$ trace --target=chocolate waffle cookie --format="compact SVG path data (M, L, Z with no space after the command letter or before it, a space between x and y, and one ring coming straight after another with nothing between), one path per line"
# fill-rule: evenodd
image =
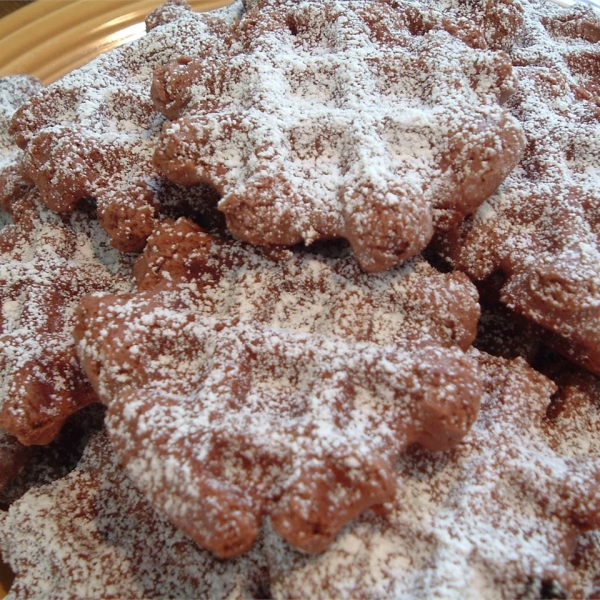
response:
M469 32L464 39L468 44L497 50L510 51L521 33L524 20L523 16L524 10L520 0L444 0L442 7L443 11L438 18L438 22L456 23L457 31L452 31L453 35L463 36L465 32ZM418 7L425 5L432 8L440 10L440 2L436 0L415 0L411 2Z
M0 300L3 306L0 321L0 427L24 444L45 444L53 439L68 416L97 398L76 361L72 336L74 312L81 297L92 292L128 290L127 265L115 250L110 249L105 234L88 215L77 213L63 219L40 205L35 191L30 191L28 197L19 201L19 211L14 213L15 223L6 226L0 233Z
M171 597L250 598L413 598L417 597L470 598L555 598L590 589L588 563L593 549L594 533L581 533L599 524L600 494L598 487L599 457L575 451L562 431L566 422L574 425L577 419L563 411L560 424L545 417L555 386L520 360L510 361L471 351L483 370L485 389L479 418L464 443L439 455L416 449L400 458L395 475L400 491L385 514L363 514L345 528L327 551L314 557L291 550L269 526L249 553L224 561L203 550L152 508L123 471L105 433L96 435L76 469L64 479L26 493L0 522L0 546L17 575L12 591L14 598L28 598L42 590L51 595L118 598Z
M581 153L594 152L595 48L599 31L590 13L553 11L540 3L478 0L278 3L249 0L241 23L237 7L216 17L191 15L183 2L171 2L152 13L138 71L125 84L115 73L124 63L108 58L84 77L101 76L86 99L62 105L83 137L65 136L66 121L49 119L28 143L25 162L35 171L30 152L48 134L48 154L66 152L71 141L85 139L84 193L95 192L100 213L116 215L111 194L131 193L103 143L129 127L127 113L114 114L116 129L84 130L113 107L92 103L96 93L123 88L133 107L142 101L129 88L147 89L154 40L160 58L170 53L156 41L170 31L175 53L185 46L187 56L157 75L154 94L170 117L190 118L199 96L221 116L231 81L221 62L207 63L208 46L214 42L223 60L238 57L240 48L267 56L264 65L285 71L285 61L311 51L315 63L304 64L291 92L321 101L320 54L372 53L396 45L398 31L408 29L403 49L418 51L410 81L450 73L440 55L473 80L455 82L461 92L473 84L473 109L486 127L467 130L482 144L477 152L458 148L430 188L419 180L425 200L439 196L425 211L436 228L454 227L476 205L518 146L517 118L523 120L529 145L519 167L478 215L444 239L445 256L480 281L482 320L475 288L461 271L439 272L419 256L379 273L364 273L351 250L373 271L397 252L384 242L383 262L375 263L345 231L321 237L347 237L354 247L306 238L310 248L257 247L206 232L187 220L156 222L191 199L160 176L149 160L163 118L146 138L139 120L128 143L141 150L130 176L153 191L132 209L154 208L145 233L136 228L136 249L153 228L144 253L135 265L136 289L128 294L129 262L111 249L91 210L61 217L41 206L34 190L14 204L14 223L0 232L0 275L7 273L0 322L0 404L18 396L28 433L46 441L67 413L98 397L106 404L106 431L96 432L80 461L81 445L98 423L83 424L83 441L63 426L59 440L34 452L0 429L0 475L15 476L26 454L34 459L0 494L0 550L16 572L12 597L396 598L592 598L599 590L600 460L597 445L599 379L546 350L545 341L589 367L588 348L597 348L593 334L571 337L564 324L585 332L595 331L595 262L577 263L566 281L550 273L548 297L556 327L523 296L539 289L522 283L528 268L563 266L563 251L594 252L595 200L596 163L579 163ZM587 135L574 136L562 162L553 164L554 143L567 131L565 102L575 102ZM246 163L233 151L225 160L227 169L263 169L271 148L261 146ZM524 88L509 100L511 117L497 107L514 90L506 55L488 52L490 47L508 52ZM347 171L377 177L380 155L371 152ZM328 153L311 163L311 148L300 147L321 182L328 182ZM257 142L265 130L237 129L236 98L229 114L234 134ZM30 350L39 345L31 370L3 362ZM451 142L425 137L417 163ZM116 230L102 217L113 238L131 246L132 222ZM331 137L304 135L304 129L293 138L328 150ZM374 73L397 92L400 66ZM487 219L490 228L479 233L477 255L465 231ZM231 75L255 83L255 72L240 59ZM291 44L294 51L272 62L272 41ZM511 184L522 191L520 209L502 197ZM580 209L565 203L582 190L591 192ZM268 90L245 87L259 109ZM321 5L327 16L318 32L309 29ZM457 182L451 169L459 163L473 170ZM345 80L361 78L349 60ZM428 116L442 119L452 99ZM458 262L459 255L473 261L473 273ZM51 415L49 430L38 424L38 416ZM62 183L79 175L57 169ZM497 292L511 309L494 307ZM213 184L232 175L218 169ZM11 385L25 371L28 385ZM539 43L541 33L560 48ZM415 101L431 107L425 91ZM50 95L39 107L46 119ZM407 146L418 138L406 128ZM92 173L95 160L107 176ZM420 103L409 116L423 115Z
M320 239L347 238L363 268L378 272L419 253L427 245L435 229L449 228L490 196L521 157L523 142L519 124L499 106L514 90L511 66L504 54L471 47L461 40L470 36L437 13L402 2L296 2L284 0L246 2L247 10L216 61L211 47L157 71L152 91L156 105L172 122L164 126L154 161L168 178L181 185L208 183L222 195L219 206L233 235L256 244L309 244Z
M436 455L419 450L400 458L398 468L399 492L391 512L382 516L365 515L346 528L325 554L310 558L291 551L273 537L265 540L270 568L272 597L379 598L565 598L575 586L570 560L578 535L600 524L600 457L576 454L562 434L561 426L549 433L545 414L556 386L519 359L511 361L471 351L482 368L485 389L478 420L464 442L452 450ZM564 445L556 445L556 439L563 439Z
M436 450L457 444L475 420L481 390L475 363L464 355L474 336L479 312L474 289L463 275L441 275L422 260L377 276L363 273L346 250L341 257L327 257L286 250L262 251L245 244L211 237L185 219L158 228L136 266L138 277L136 293L84 298L76 333L78 353L87 374L108 409L107 426L116 449L136 485L186 533L222 557L247 551L257 536L263 516L269 515L277 531L290 543L309 552L321 552L344 524L371 506L384 504L394 495L393 461L412 442Z
M41 596L60 598L74 597L81 598L255 598L266 597L264 560L256 550L247 555L224 562L201 548L157 512L135 488L120 465L105 432L99 432L93 437L77 467L65 477L47 485L34 488L12 505L9 513L0 513L0 550L17 575L9 593L14 600Z
M546 362L545 370L559 386L559 392L555 397L549 413L549 421L548 430L554 437L553 445L559 452L576 457L589 457L600 458L600 440L598 436L600 425L600 380L592 374L575 368L566 361L554 358ZM577 544L571 555L571 586L570 593L573 598L595 598L600 596L600 532L597 530L589 532L578 539Z
M21 152L14 142L9 132L9 123L15 111L31 96L41 89L41 83L35 78L25 75L18 75L0 78L0 207L10 213L12 202L22 197L31 186L22 177L19 167Z
M193 54L209 47L217 53L220 32L239 10L241 4L207 15L192 12L180 3L172 3L149 18L149 32L140 39L106 53L47 87L17 112L12 121L12 132L24 152L22 171L38 187L43 204L58 212L71 212L82 199L94 198L99 220L108 233L114 246L128 252L141 250L157 219L165 213L204 213L207 218L213 218L211 208L216 200L213 191L200 185L191 192L167 183L151 164L155 141L164 119L154 110L149 92L154 69L184 54Z
M483 204L475 214L443 241L446 254L454 265L478 280L500 275L504 278L500 298L508 307L546 329L545 341L576 362L595 372L600 373L600 281L599 212L600 112L597 90L600 82L596 65L600 55L596 42L600 37L600 19L594 12L581 7L567 12L548 4L523 0L525 26L511 53L520 90L506 104L523 126L527 140L526 153L522 161L506 180L497 194Z

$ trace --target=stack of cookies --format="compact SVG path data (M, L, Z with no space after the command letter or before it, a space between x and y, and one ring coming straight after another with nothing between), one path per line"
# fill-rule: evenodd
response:
M171 0L148 15L144 37L107 53L45 88L28 75L0 78L0 533L0 552L14 573L10 598L590 598L600 595L600 20L590 8L563 9L542 0L246 0L209 13L193 13L183 0Z

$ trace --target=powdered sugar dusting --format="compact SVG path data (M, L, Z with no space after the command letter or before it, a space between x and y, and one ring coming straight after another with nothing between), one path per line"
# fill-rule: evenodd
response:
M418 258L378 275L364 275L345 250L334 246L262 250L209 236L187 221L161 225L135 267L137 290L127 295L129 261L108 246L108 239L88 214L61 218L40 207L35 192L17 204L13 223L0 232L2 296L0 310L0 410L1 426L20 427L27 416L27 443L48 440L67 414L94 397L75 359L71 334L78 309L77 346L86 374L108 408L107 430L94 437L77 469L65 477L31 490L0 516L0 548L18 574L11 597L164 597L475 598L594 596L599 588L600 458L597 445L599 379L568 366L565 374L545 367L559 388L518 359L509 361L471 350L478 313L476 291L459 272L442 275ZM528 154L495 197L461 231L473 278L504 270L503 302L549 330L561 352L596 370L598 324L597 119L595 65L600 28L588 12L561 13L539 2L437 2L449 15L394 0L380 5L428 16L415 36L440 49L452 35L481 50L486 45L510 51L522 88L509 105L527 132ZM446 141L411 130L443 116L408 98L398 132L386 129L377 134L401 153L390 158L368 131L375 119L327 121L313 110L315 103L336 107L338 87L346 87L344 110L362 117L362 92L378 87L402 92L398 67L362 71L356 64L369 56L372 34L385 49L391 31L345 17L342 3L324 2L331 17L315 33L303 29L317 3L281 3L294 9L278 15L273 2L248 0L247 7L283 24L283 29L259 33L269 19L240 23L240 5L213 17L193 17L179 1L157 10L149 19L146 51L164 32L201 31L203 43L261 53L294 37L294 48L241 73L230 94L216 67L190 89L195 102L229 102L243 114L241 125L233 108L210 134L247 135L259 147L250 158L237 145L218 157L226 185L244 193L265 160L269 178L285 162L289 139L300 161L281 186L265 182L279 193L276 209L288 210L282 199L304 186L320 201L321 185L344 212L334 181L351 174L384 210L397 210L413 194L433 194L426 178L446 171L430 167ZM138 98L127 110L109 68L126 64L108 59L100 69L108 106L123 101L119 117L98 112L94 93L76 105L65 99L60 117L92 123L89 132L104 144L98 164L130 168L127 160L150 160L135 136L155 138L163 119L156 116L144 135ZM486 66L470 72L470 85L485 107L477 114L486 120L511 91L512 78ZM278 135L272 115L287 123L298 117L282 100L262 122L253 111L272 92L278 101L293 95L308 119ZM74 137L63 145L69 194L90 174L77 160L88 151ZM0 488L6 459L17 468L23 447L0 428ZM324 57L346 45L360 57L329 78ZM485 150L474 161L491 162L507 148L473 126L469 131ZM93 180L114 195L148 180L131 170L131 179ZM300 214L292 214L306 242L333 235ZM52 150L59 125L50 122L29 146ZM444 205L430 211L436 225L447 226L463 216ZM398 163L405 173L406 195L384 189ZM338 126L353 162L339 161ZM348 193L347 210L360 215L361 199ZM185 534L224 557L247 550L243 556L220 561ZM334 538L332 546L320 555L308 556L290 548L320 551ZM465 64L448 52L449 73ZM483 385L481 414L468 435L473 421ZM309 46L313 54L307 65L298 58ZM468 166L466 176L481 177L481 169ZM313 170L320 184L305 183ZM357 15L365 3L349 2ZM372 224L358 219L364 233Z
M550 366L551 377L559 384L559 392L554 399L548 426L549 433L552 437L553 445L558 451L567 456L600 459L600 442L598 434L600 423L600 380L591 374L574 368L564 360ZM571 574L573 578L572 597L595 598L600 590L600 533L596 530L580 536L571 557Z
M559 385L560 393L555 396L550 417L549 431L553 434L555 446L559 452L576 457L581 456L600 456L600 444L597 433L600 426L600 380L593 375L575 367L565 361L557 361L547 369L550 375Z
M22 500L15 502L0 524L3 553L19 575L10 591L10 598L52 597L57 598L132 598L167 597L186 598L201 597L237 599L259 597L263 568L260 555L253 553L233 561L220 561L207 551L202 551L188 538L157 513L132 485L119 466L103 431L93 439L78 467L64 479L30 491Z
M553 440L561 435L561 423L552 434L543 418L555 387L520 360L495 359L478 352L471 352L481 367L486 388L479 419L462 445L439 455L415 451L401 458L396 475L399 493L385 515L366 513L347 526L324 554L310 557L291 550L268 526L249 554L223 561L200 549L152 508L128 480L103 433L94 438L78 468L64 479L29 492L0 521L0 547L18 575L10 596L23 599L40 592L59 598L77 596L146 597L277 598L303 597L336 598L500 598L515 597L536 598L591 589L593 577L594 533L580 538L576 565L568 560L580 527L598 526L600 499L596 482L600 467L596 451L574 460L570 453L553 447ZM572 579L578 565L581 578Z
M485 45L493 49L507 51L511 49L523 26L523 14L524 10L519 0L495 0L491 1L469 0L413 0L413 4L420 5L425 4L439 10L443 20L451 16L458 30L453 34L461 36L470 44Z
M0 78L0 171L15 164L18 151L17 147L9 134L9 123L14 113L41 85L34 78L27 76L13 76L9 77Z

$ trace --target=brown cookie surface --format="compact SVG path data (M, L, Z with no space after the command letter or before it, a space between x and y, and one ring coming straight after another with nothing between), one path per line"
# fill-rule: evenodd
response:
M16 574L10 593L12 598L21 599L36 597L71 598L260 598L264 571L260 555L255 552L230 561L219 560L209 552L202 550L191 540L155 511L151 504L136 490L121 467L104 431L93 437L77 467L67 476L48 485L34 488L12 505L8 513L0 513L1 549L4 557Z
M460 37L464 36L465 41L471 45L482 47L486 46L492 49L510 51L522 32L524 8L519 0L444 0L441 15L448 25L453 24L452 33ZM413 0L414 4L440 8L439 0Z
M581 532L599 525L598 454L578 451L578 438L572 446L563 426L580 418L561 410L561 424L545 417L555 385L519 360L508 361L471 350L471 355L481 366L485 389L479 418L463 443L438 455L417 449L401 457L395 475L399 491L385 515L364 514L344 528L327 551L314 557L293 550L268 528L251 551L243 556L222 560L203 550L157 512L135 488L120 465L106 434L96 435L76 469L65 478L29 492L12 505L9 513L0 517L0 547L17 575L11 594L16 598L29 598L43 591L56 597L128 597L293 598L297 597L342 598L533 598L590 595L596 534ZM579 415L594 408L590 403Z
M545 370L559 386L559 392L555 395L549 414L548 431L553 437L553 445L559 452L576 457L592 457L596 459L600 458L600 440L598 433L600 426L600 380L595 376L580 369L576 369L565 361L555 357L546 363ZM573 598L597 598L600 594L600 531L594 530L579 537L570 558L572 583L571 594Z

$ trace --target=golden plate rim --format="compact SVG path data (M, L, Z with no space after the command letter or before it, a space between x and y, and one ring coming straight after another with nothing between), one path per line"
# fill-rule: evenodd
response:
M18 74L28 74L37 77L46 85L88 62L99 54L144 35L144 17L160 4L161 0L38 0L19 9L0 20L0 77ZM187 0L194 10L209 10L230 4L232 0Z

